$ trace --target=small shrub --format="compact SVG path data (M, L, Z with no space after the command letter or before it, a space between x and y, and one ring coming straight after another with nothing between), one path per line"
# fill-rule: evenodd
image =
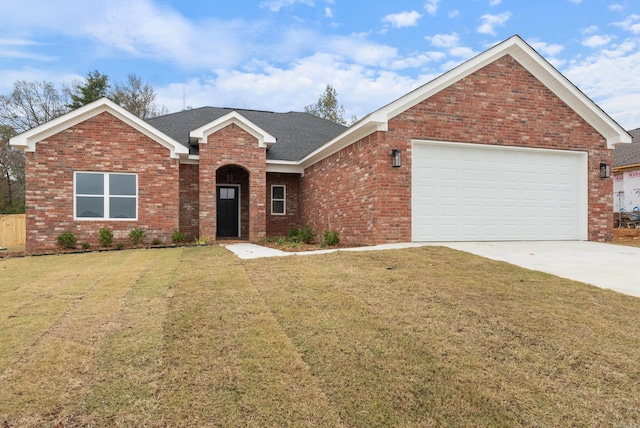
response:
M87 242L83 242L82 244L81 242L81 246L83 250L88 250L90 247L90 243Z
M113 234L110 230L106 228L103 228L99 230L99 241L103 247L111 247L113 242Z
M280 237L276 239L275 242L277 245L283 245L287 243L287 239L283 237Z
M75 235L71 232L70 231L66 231L62 233L57 237L57 242L60 247L67 249L71 249L76 247L77 239Z
M156 238L152 240L151 245L158 246L162 245L163 244L162 240L158 239L160 238Z
M314 242L316 238L316 233L308 225L304 228L298 226L294 229L290 230L289 235L289 240L293 242L310 244Z
M124 243L120 242L118 242L117 244L116 242L115 248L118 250L122 250L124 247Z
M180 230L174 229L172 236L172 242L176 244L186 241L186 234L179 231Z
M209 244L209 239L205 237L195 238L195 244L199 246L204 246Z
M325 247L330 246L334 246L339 244L339 231L335 230L325 230L323 233L323 239L320 246Z
M135 228L129 233L129 237L132 244L134 245L138 245L142 243L146 235L146 233L143 229Z

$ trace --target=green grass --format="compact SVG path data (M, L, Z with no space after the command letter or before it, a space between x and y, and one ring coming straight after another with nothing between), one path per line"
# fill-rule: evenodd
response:
M0 427L100 426L329 426L631 426L640 422L640 346L639 299L443 248L429 247L395 251L331 254L241 261L222 248L214 246L3 259L0 266Z

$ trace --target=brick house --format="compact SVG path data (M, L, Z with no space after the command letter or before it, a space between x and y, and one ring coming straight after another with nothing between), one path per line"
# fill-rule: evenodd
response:
M190 110L143 121L104 98L13 138L10 143L26 151L27 251L54 246L58 234L69 229L82 241L97 243L98 230L106 226L122 239L134 228L146 229L148 238L169 242L173 230L214 240L234 238L259 241L266 236L280 236L296 225L308 225L318 232L329 229L339 230L342 242L365 244L415 241L480 240L610 240L613 223L612 178L600 178L600 164L611 166L615 144L631 142L630 135L520 38L516 35L345 128L303 113L280 113L212 108Z

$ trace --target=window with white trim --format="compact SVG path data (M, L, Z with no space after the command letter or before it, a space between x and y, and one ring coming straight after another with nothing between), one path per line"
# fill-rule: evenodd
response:
M74 172L74 219L100 220L137 220L138 182L137 174L119 173Z
M271 190L271 215L286 215L286 186L282 185L272 185Z

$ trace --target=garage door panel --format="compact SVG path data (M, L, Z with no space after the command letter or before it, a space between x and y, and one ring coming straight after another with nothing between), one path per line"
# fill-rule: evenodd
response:
M561 151L539 150L465 144L429 142L414 142L412 157L412 206L413 240L418 241L433 241L559 239L582 239L586 232L586 185L586 158L584 154Z

